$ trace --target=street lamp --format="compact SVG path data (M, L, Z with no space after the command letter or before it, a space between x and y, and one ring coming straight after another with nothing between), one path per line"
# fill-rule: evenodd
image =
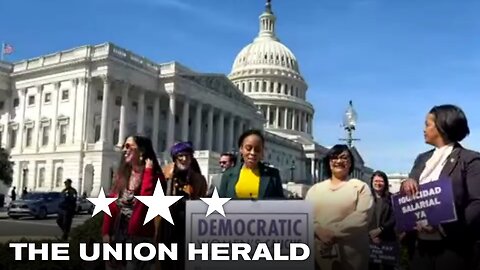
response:
M348 147L352 147L353 141L359 141L360 139L353 138L353 130L354 132L356 127L357 121L357 114L353 107L353 103L350 99L349 104L349 105L347 109L343 118L343 123L342 127L346 130L347 134L347 138L343 138L339 140L344 141L346 141L348 146Z
M290 177L291 175L290 179L292 179L289 181L294 182L294 174L295 166L295 162L296 161L292 160L292 164L290 168L291 173Z

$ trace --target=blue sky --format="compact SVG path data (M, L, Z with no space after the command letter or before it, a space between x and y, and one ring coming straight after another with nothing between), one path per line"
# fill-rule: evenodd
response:
M480 20L477 13L480 8L480 0L408 0L398 1L376 0L272 0L273 10L277 17L277 35L296 55L301 71L309 86L307 97L315 106L314 134L318 143L329 146L335 144L344 134L340 124L349 99L353 100L359 119L356 136L361 139L356 145L369 166L389 172L405 172L409 170L416 155L429 147L423 143L422 131L425 115L434 104L451 103L461 106L469 118L471 134L464 142L464 146L480 150L480 38ZM2 23L0 38L14 45L16 52L7 59L13 61L37 56L82 45L100 43L110 41L157 62L176 60L197 71L229 74L233 60L242 47L251 42L258 32L258 18L264 7L264 0L35 0L17 0L2 2Z

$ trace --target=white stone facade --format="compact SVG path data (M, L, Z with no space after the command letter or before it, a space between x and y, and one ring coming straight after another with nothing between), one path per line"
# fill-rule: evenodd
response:
M78 191L96 195L101 186L108 190L120 157L118 150L125 137L132 134L142 134L151 138L162 164L170 161L168 150L175 140L191 140L196 148L195 156L198 160L203 174L207 177L220 172L218 161L220 152L238 150L237 141L240 134L248 128L265 129L266 148L264 160L279 170L284 183L295 181L284 187L302 197L310 185L325 178L322 160L328 149L315 142L312 135L313 131L314 108L306 99L307 84L302 77L295 55L275 36L275 17L267 1L267 9L260 17L260 31L258 36L237 55L228 78L222 74L197 73L176 62L158 64L110 43L79 47L14 63L0 62L0 146L10 150L14 166L13 184L19 191L25 186L31 190L60 190L66 178L71 178ZM358 161L353 176L367 181L372 171L364 164L357 150Z
M32 190L57 190L62 188L64 179L71 178L75 187L82 192L97 192L100 187L109 188L114 170L119 160L118 147L129 134L144 134L152 138L154 146L158 153L164 152L177 140L191 140L200 151L196 155L207 159L202 168L206 175L215 170L210 159L215 158L214 152L229 151L235 147L238 136L248 128L261 128L264 120L248 97L244 96L224 75L196 73L175 62L158 65L110 43L93 46L85 46L12 64L2 63L0 82L0 122L1 146L10 150L14 166L14 184L20 191L24 186ZM162 154L163 160L168 160L168 154Z

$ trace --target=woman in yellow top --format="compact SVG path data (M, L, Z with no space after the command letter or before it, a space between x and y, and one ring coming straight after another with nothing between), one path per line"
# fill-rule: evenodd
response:
M373 198L369 186L363 181L349 177L354 167L354 158L347 145L335 145L327 154L325 161L325 167L329 179L316 184L309 189L305 199L312 202L314 207L315 241L316 247L315 254L316 266L322 270L340 269L359 270L367 270L369 258L369 238L368 223L372 214Z
M233 167L228 169L223 173L220 187L219 196L235 199L255 199L284 198L283 190L280 175L277 169L267 166L261 162L263 157L265 140L260 130L246 130L240 137L238 142L239 150L241 154L241 162L239 162Z

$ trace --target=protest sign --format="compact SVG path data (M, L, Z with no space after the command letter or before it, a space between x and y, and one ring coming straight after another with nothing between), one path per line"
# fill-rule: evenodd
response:
M394 242L382 242L379 244L375 244L371 242L370 245L370 262L375 264L390 265L397 265L399 257L399 248L398 243Z
M419 192L413 196L408 196L400 193L392 195L392 203L394 210L397 228L401 231L407 231L411 230L416 226L417 222L434 226L444 223L455 221L457 218L454 203L451 180L447 178L441 178L441 179L420 185L419 186Z
M219 269L254 269L268 269L264 267L273 267L277 270L285 269L301 269L314 270L314 238L312 208L311 204L305 201L289 200L254 201L246 200L231 200L224 205L226 218L216 212L206 217L207 205L200 201L188 201L186 211L186 246L195 244L197 248L206 243L245 243L251 247L250 254L257 253L256 248L262 245L268 246L273 260L247 261L241 258L235 261L202 261L200 255L193 260L186 260L186 270ZM291 261L291 247L297 243L307 244L310 254L303 260Z

